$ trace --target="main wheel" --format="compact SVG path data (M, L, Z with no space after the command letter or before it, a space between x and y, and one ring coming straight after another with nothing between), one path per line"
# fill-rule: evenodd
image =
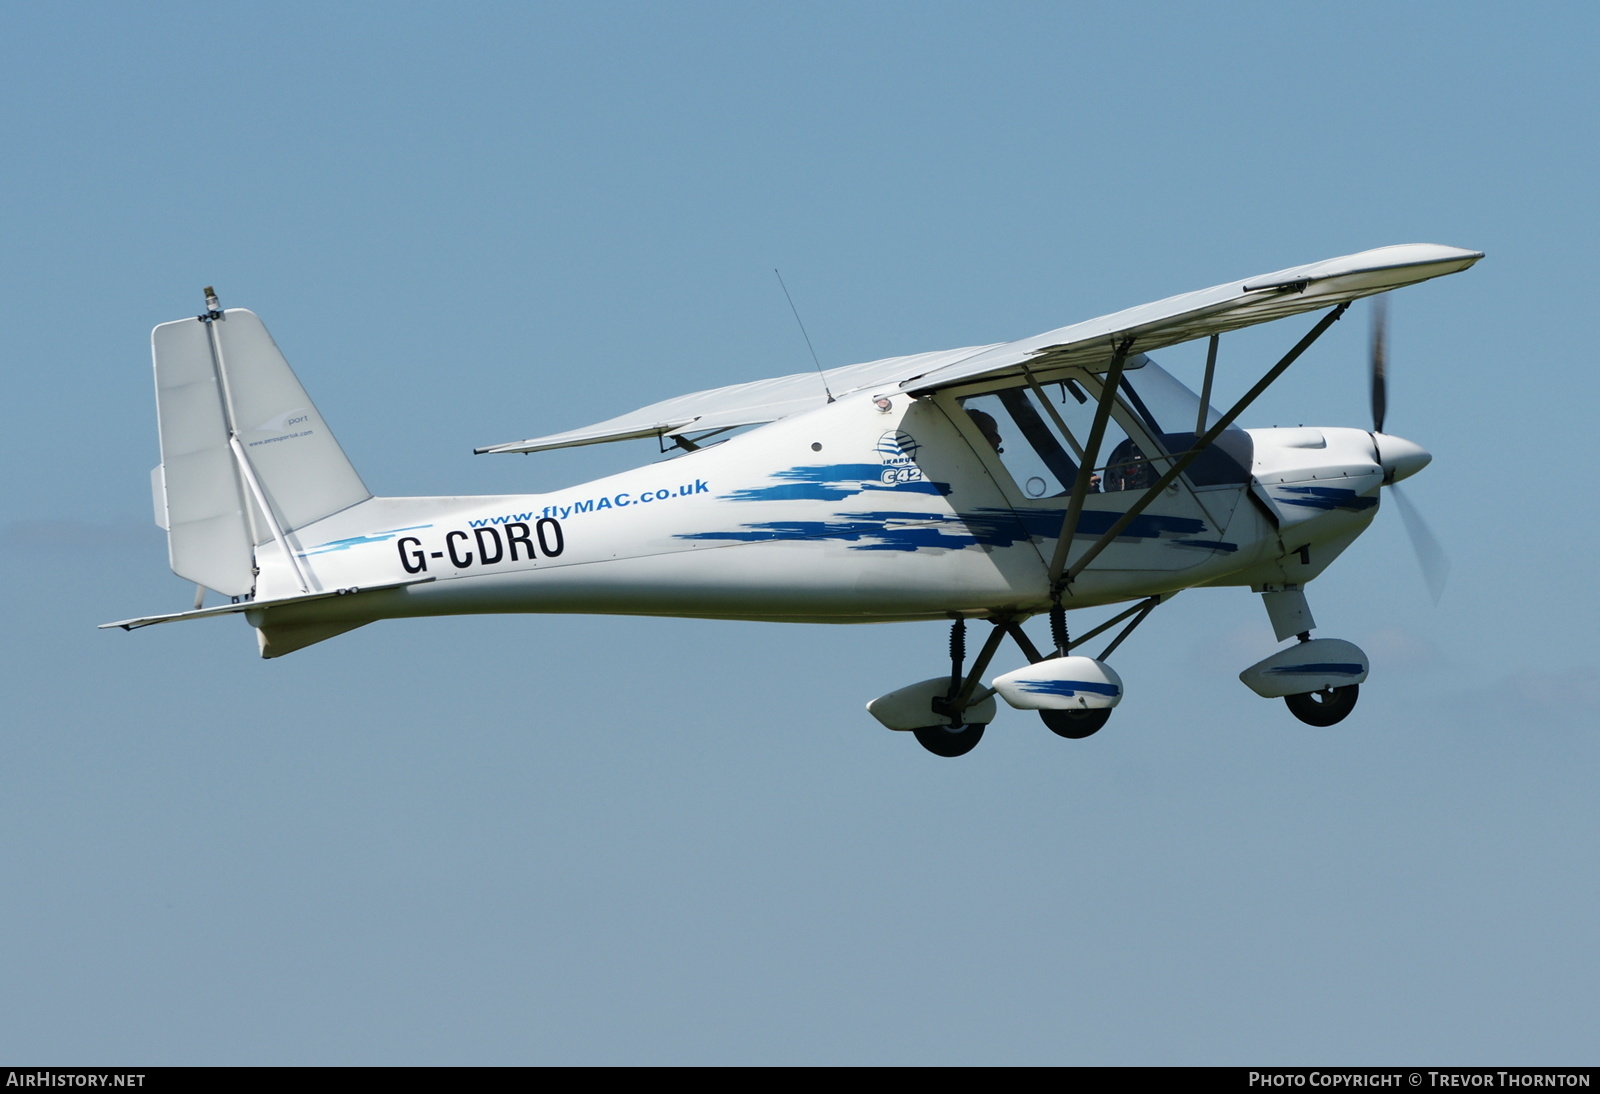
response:
M1039 714L1046 727L1059 736L1071 739L1083 739L1095 733L1105 725L1112 712L1110 708L1081 710L1040 710Z
M1332 726L1345 718L1356 705L1360 685L1353 684L1321 691L1283 696L1290 711L1296 718L1307 724L1320 727Z
M920 744L933 754L944 757L955 757L963 755L972 750L979 742L985 729L985 725L969 725L958 727L940 725L928 727L917 728L912 731Z

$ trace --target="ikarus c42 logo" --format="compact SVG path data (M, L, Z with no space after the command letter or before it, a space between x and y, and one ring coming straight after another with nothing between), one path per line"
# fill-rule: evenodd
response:
M924 478L922 471L915 466L914 459L920 445L911 434L903 431L891 431L883 434L875 447L885 467L879 479L886 485L892 485L920 481Z

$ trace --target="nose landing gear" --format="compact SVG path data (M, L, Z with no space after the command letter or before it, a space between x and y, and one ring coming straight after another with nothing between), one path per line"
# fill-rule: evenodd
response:
M1333 726L1346 718L1356 705L1360 683L1365 681L1370 666L1364 653L1352 643L1335 639L1310 639L1309 631L1316 626L1302 590L1297 586L1263 588L1263 599L1279 642L1295 636L1299 642L1261 661L1240 673L1240 680L1264 698L1283 698L1290 712L1303 723L1319 727Z

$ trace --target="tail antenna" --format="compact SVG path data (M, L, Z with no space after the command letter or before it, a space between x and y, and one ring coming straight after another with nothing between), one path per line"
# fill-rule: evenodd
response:
M832 403L836 401L827 382L826 377L801 319L779 271L775 267L774 272L777 278L799 326L823 384L828 403Z

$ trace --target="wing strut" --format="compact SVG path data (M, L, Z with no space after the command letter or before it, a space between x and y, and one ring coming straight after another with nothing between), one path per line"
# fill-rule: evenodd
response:
M1313 328L1186 452L1173 461L1172 466L1103 534L1084 552L1059 580L1062 587L1068 585L1108 546L1173 482L1184 469L1216 440L1251 403L1269 386L1346 311L1349 306L1348 300L1328 312ZM1066 539L1057 544L1056 558L1063 560L1066 552Z
M1133 340L1130 336L1118 344L1103 380L1101 395L1084 449L1066 514L1049 570L1050 587L1053 601L1058 604L1065 584L1062 579L1067 553L1077 528L1118 386Z
M1219 345L1220 335L1214 333L1209 339L1207 358L1195 432L1197 436L1204 432L1206 425L1206 419L1210 406L1215 367Z

